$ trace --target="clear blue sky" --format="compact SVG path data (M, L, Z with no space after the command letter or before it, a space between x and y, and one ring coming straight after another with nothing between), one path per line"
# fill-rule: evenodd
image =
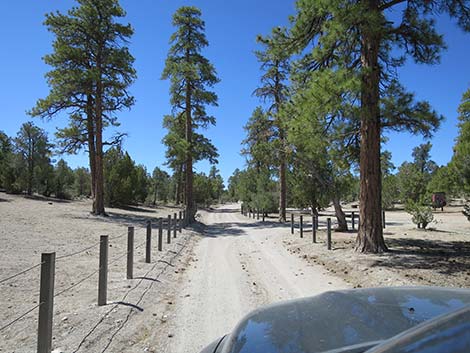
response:
M129 134L124 146L136 162L145 165L149 172L164 163L164 148L160 142L165 133L162 127L162 117L170 112L168 83L160 79L169 46L168 41L174 29L171 24L171 18L176 9L183 5L193 5L201 8L206 25L206 34L211 46L204 53L215 66L222 81L215 88L219 98L219 107L211 110L217 119L217 126L209 129L207 133L219 150L220 156L219 170L226 181L235 168L244 168L244 159L240 155L240 142L244 137L243 127L253 110L260 102L252 94L259 81L259 66L253 54L256 47L256 34L268 34L273 26L287 25L287 16L294 13L294 0L247 0L227 1L205 0L120 0L128 14L127 19L134 27L135 34L129 47L136 60L138 79L130 90L136 98L136 105L129 111L122 112L119 116L121 124L120 130ZM52 37L42 24L45 14L57 10L64 12L75 3L71 0L17 0L0 2L2 50L0 58L0 94L2 101L0 130L13 137L22 123L29 119L25 112L33 106L38 98L45 97L49 92L43 75L50 69L40 59L46 54L51 52ZM409 90L416 93L418 98L429 100L435 109L446 117L444 124L433 140L432 158L439 164L446 164L452 155L452 148L457 132L457 109L462 93L467 89L470 82L469 47L469 35L464 34L445 17L438 21L438 28L444 35L449 48L443 55L441 64L437 66L419 66L409 63L400 70L402 81ZM423 141L418 137L412 137L407 134L392 134L386 148L392 151L394 164L398 165L411 158L411 149ZM36 124L46 129L52 135L55 128L66 125L66 115L49 122L34 119ZM86 155L64 156L72 167L87 165ZM202 162L196 166L198 171L208 171L208 164Z

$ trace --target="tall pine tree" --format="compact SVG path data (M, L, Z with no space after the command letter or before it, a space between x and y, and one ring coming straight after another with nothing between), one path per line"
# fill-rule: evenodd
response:
M44 57L45 62L54 68L45 75L51 90L46 99L40 99L30 115L51 118L62 112L67 112L70 117L70 126L59 131L58 136L63 139L65 144L71 151L86 144L89 152L90 169L92 176L93 214L105 215L104 202L103 156L103 131L106 126L117 125L117 112L130 107L134 104L134 99L127 90L136 78L136 73L132 66L134 61L126 45L133 32L131 24L123 25L116 21L125 17L125 12L119 4L118 0L77 0L79 6L73 8L65 15L57 12L46 15L45 26L56 36L53 44L54 52Z
M207 114L206 106L217 106L217 95L209 89L219 82L214 66L200 52L209 45L204 32L205 24L201 17L201 11L194 7L184 6L177 10L173 17L173 24L176 28L170 39L170 48L163 73L161 78L170 80L171 104L175 113L175 121L174 126L176 126L181 113L184 120L184 152L185 196L186 213L192 221L195 215L193 192L193 164L198 145L198 139L208 141L201 135L196 135L196 129L205 128L215 124L215 118ZM180 134L174 134L175 138Z
M470 31L470 2L454 0L432 0L428 1L406 0L368 0L354 1L338 0L332 1L298 0L297 5L298 13L293 19L289 44L292 51L301 53L313 43L313 50L307 53L302 62L311 70L320 70L326 68L347 70L355 73L360 83L360 218L359 232L356 243L356 250L363 252L381 252L387 250L384 240L381 222L381 187L380 148L382 123L381 100L384 91L396 88L402 89L397 83L396 68L404 63L407 56L411 56L416 62L432 64L439 61L439 54L444 45L442 37L435 30L434 14L445 12L456 18L460 26ZM390 115L394 114L401 119L408 112L402 111L399 105L390 105L386 108ZM421 105L414 116L418 121L420 112L424 115L429 114L429 107ZM406 116L400 128L413 130L415 126L409 125ZM406 93L401 92L401 97L409 97Z

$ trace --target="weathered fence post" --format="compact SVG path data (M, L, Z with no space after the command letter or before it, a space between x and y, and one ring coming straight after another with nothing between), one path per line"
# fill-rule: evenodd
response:
M178 227L179 233L182 233L182 211L179 211L178 218Z
M355 212L352 212L351 215L351 220L352 230L356 229L355 228Z
M386 227L386 223L385 212L383 209L382 214L382 224L384 230Z
M167 219L168 223L167 232L167 243L170 244L171 242L171 215L168 215Z
M102 235L100 238L100 243L99 266L99 274L98 297L98 305L101 306L106 305L107 301L107 285L108 263L108 245L109 241L108 239L108 235Z
M291 234L294 234L294 215L295 214L291 213Z
M312 215L312 239L313 243L316 243L316 216L314 215Z
M163 230L163 218L161 218L159 219L158 228L158 250L161 251L163 250Z
M173 216L174 222L173 226L174 228L173 233L173 237L176 238L177 236L178 223L177 218L177 213L174 213L174 218Z
M152 227L150 219L149 221L147 221L146 240L146 255L145 259L146 263L151 263L151 237Z
M130 226L128 228L128 232L127 253L127 279L133 279L133 268L134 248L134 227Z
M303 215L300 215L300 223L299 221L300 229L300 238L303 238Z
M41 258L41 269L40 288L38 329L37 352L40 353L50 353L52 346L53 307L55 275L55 253L42 253Z
M331 250L331 218L327 218L327 249L330 250Z
M244 204L241 204L240 208L240 212L242 216L244 214L243 205Z

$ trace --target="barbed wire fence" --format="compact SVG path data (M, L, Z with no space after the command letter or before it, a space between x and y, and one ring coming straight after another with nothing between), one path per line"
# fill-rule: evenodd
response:
M111 237L101 236L101 240L77 251L55 257L55 253L43 253L41 262L17 272L4 278L0 279L0 286L36 269L41 269L40 293L36 294L40 298L39 303L18 314L15 318L0 324L0 334L4 331L33 314L39 309L38 332L37 338L38 348L37 353L50 353L52 340L53 299L73 290L92 278L99 274L99 299L102 287L107 292L107 284L101 281L107 281L108 267L127 257L127 266L128 270L133 267L133 251L146 246L147 254L151 252L152 226L148 220L147 229L147 238L138 244L134 245L134 227L128 227L128 231ZM145 273L136 284L127 291L120 301L112 303L112 307L106 311L92 328L81 340L73 352L77 352L82 348L89 337L112 311L124 302L131 292L140 287L143 282L159 265L164 264L159 272L155 275L155 279L141 294L136 304L129 305L132 308L123 321L109 339L102 352L108 349L118 332L120 332L128 321L134 309L138 306L160 276L172 265L172 261L180 255L191 237L186 234L184 242L176 253L169 250L162 254L163 259L158 259ZM78 280L54 293L55 273L55 264L88 252L96 248L100 248L100 263L98 268L82 277ZM168 230L167 244L171 243L171 231L176 239L177 229L181 233L183 228L189 224L185 211L179 211L179 219L174 212L174 218L170 216L158 219L158 250L163 251L163 227ZM116 241L128 235L128 250L108 261L107 254L110 241ZM150 264L150 258L146 258L146 262ZM106 253L103 264L103 253ZM107 276L101 276L105 271ZM171 254L168 260L164 259Z

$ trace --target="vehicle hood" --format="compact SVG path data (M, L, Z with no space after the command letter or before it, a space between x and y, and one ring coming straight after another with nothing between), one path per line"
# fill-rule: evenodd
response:
M410 328L435 317L461 308L470 304L470 290L427 287L400 287L391 288L359 289L327 292L317 296L284 302L258 309L247 315L237 326L218 346L216 353L305 353L334 351L335 352L359 352Z

